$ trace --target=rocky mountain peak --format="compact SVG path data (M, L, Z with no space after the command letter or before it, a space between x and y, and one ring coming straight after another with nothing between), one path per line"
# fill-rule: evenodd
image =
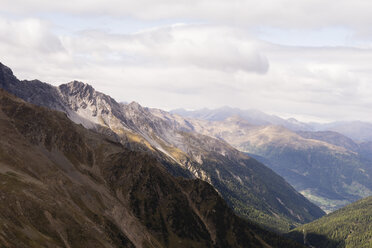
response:
M120 123L121 121L126 122L126 120L123 116L122 110L122 106L109 96L100 92L95 90L91 85L80 81L72 81L72 82L58 86L60 96L67 107L73 111L76 118L69 116L74 122L83 124L86 127L90 128L91 124L89 123L94 123L112 128L115 128L122 125L126 128L126 124Z
M144 108L137 102L133 101L127 105L129 106L127 107L133 108L131 109L141 110Z
M10 82L16 81L17 79L14 75L12 70L8 67L0 63L0 86L1 84L2 88L6 88L3 86L7 86L9 83Z
M60 85L59 88L63 93L68 95L71 96L76 96L78 95L83 98L87 98L85 97L91 98L95 96L96 94L96 92L94 88L90 85L89 84L78 81L72 81L72 82L65 84Z
M148 109L143 107L138 103L134 101L132 101L132 102L126 105L122 105L125 113L125 115L134 117L134 115L136 119L141 118L148 119L148 116L149 118L151 114L149 113Z
M0 62L0 69L1 73L5 73L8 74L13 75L13 73L11 69Z

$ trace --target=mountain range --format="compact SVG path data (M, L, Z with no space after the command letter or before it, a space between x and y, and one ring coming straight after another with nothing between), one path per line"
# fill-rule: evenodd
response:
M242 110L238 108L234 108L226 106L216 109L208 109L206 108L198 110L190 111L183 109L179 109L171 110L170 113L179 115L187 118L203 120L210 121L222 121L230 117L234 116L238 116L249 123L253 125L280 125L292 130L302 130L311 131L315 129L312 125L298 121L293 118L286 119L279 117L275 115L270 115L263 112L259 110L254 109Z
M369 179L372 175L372 161L371 157L372 151L370 142L355 142L350 138L333 131L293 131L283 126L277 125L260 125L254 124L239 115L235 114L221 121L212 121L188 118L189 122L197 132L224 140L239 150L245 152L271 168L289 182L296 189L328 213L366 196L372 195L372 185Z
M255 110L243 110L226 107L214 110L204 109L197 111L175 110L170 112L144 107L137 103L118 102L85 83L74 81L57 87L37 80L18 80L9 68L0 63L0 200L0 246L9 247L291 247L369 247L371 242L370 212L372 189L372 140L369 135L371 124L362 122L303 123L293 119L285 119ZM290 231L284 236L277 234Z
M127 104L119 103L107 95L96 91L90 85L76 81L56 87L36 80L32 81L20 81L15 77L10 69L1 64L0 75L0 87L28 102L63 112L74 122L92 130L109 135L127 147L137 147L157 158L172 175L190 178L198 178L211 184L219 193L227 203L237 214L245 218L256 222L272 230L286 231L301 224L309 222L325 214L322 210L293 189L285 180L261 163L234 148L225 141L196 132L191 124L184 118L161 110L145 108L135 102Z
M196 247L298 247L298 244L271 232L264 230L257 225L237 217L211 185L198 179L177 178L168 173L164 166L152 155L143 151L138 147L129 149L112 137L85 128L72 122L67 117L65 113L30 104L0 89L0 194L0 247L36 247Z
M307 123L299 121L294 118L289 118L285 119L275 115L271 115L255 109L242 110L242 109L225 106L217 109L208 109L206 108L198 110L191 110L179 109L171 110L170 113L179 115L187 118L211 121L222 121L233 116L238 116L253 125L271 125L282 126L292 131L310 131L314 132L321 131L333 131L344 135L359 143L364 142L372 142L372 123L360 121L339 121L327 123L321 123L311 122Z

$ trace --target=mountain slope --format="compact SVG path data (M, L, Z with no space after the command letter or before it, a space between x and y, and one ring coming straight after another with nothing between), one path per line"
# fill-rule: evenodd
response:
M110 97L94 90L90 85L75 81L58 87L49 86L39 82L18 81L9 70L5 69L0 70L1 77L0 86L30 102L65 112L71 120L77 123L82 123L85 127L100 131L105 127L104 132L112 131L111 135L116 137L125 145L137 143L145 147L146 152L158 157L158 158L174 176L194 176L212 184L234 210L240 215L271 228L284 231L300 224L306 223L322 216L324 212L310 202L296 191L280 177L263 165L232 147L224 141L209 137L195 132L190 124L183 118L171 115L164 111L145 108L134 102L129 104L120 104ZM48 96L48 92L41 92L44 88L48 88L56 99L52 103L47 96L38 96L40 92Z
M357 152L359 149L359 145L350 138L343 135L339 133L332 131L322 131L312 132L300 131L296 133L298 134L305 139L311 139L323 141L330 144L341 147L343 147L351 151Z
M0 89L0 133L3 137L0 141L0 197L2 201L0 205L0 246L11 247L249 247L297 247L294 243L264 230L237 217L210 185L197 179L193 180L172 177L156 159L147 153L128 149L108 136L93 132L73 123L62 113L31 105L19 100Z
M371 224L372 212L372 197L368 197L336 211L318 220L300 227L291 232L289 236L314 247L331 248L338 248L371 247L372 243L372 228Z
M256 126L251 124L238 116L234 116L223 121L215 122L188 119L194 129L198 132L225 140L236 148L249 154L264 163L284 178L300 192L327 211L332 211L354 201L372 194L372 185L369 178L372 176L371 161L368 156L370 149L367 144L358 144L343 135L333 132L293 132L281 126Z
M350 151L357 153L360 158L366 161L372 161L372 141L357 142L346 136L336 132L332 131L322 131L312 132L300 131L296 133L307 139L313 139L322 141L338 146L343 147Z

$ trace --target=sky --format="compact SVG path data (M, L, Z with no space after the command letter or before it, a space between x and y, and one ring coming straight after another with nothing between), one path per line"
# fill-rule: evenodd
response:
M118 101L136 101L145 106L169 110L177 108L194 109L228 106L244 109L255 109L285 117L294 117L302 121L317 121L322 122L348 120L359 120L372 122L372 34L372 1L362 0L263 0L259 1L239 0L151 0L104 0L57 1L51 0L0 0L0 62L10 67L19 79L36 79L56 85L76 80L91 84L96 89L113 97Z

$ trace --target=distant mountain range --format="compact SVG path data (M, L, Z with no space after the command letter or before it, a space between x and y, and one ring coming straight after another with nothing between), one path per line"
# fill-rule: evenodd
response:
M372 140L372 124L367 122L357 121L351 121L347 122L336 122L325 124L313 124L315 130L321 131L328 130L337 132L342 134L351 138L355 141L359 143L360 142L371 142Z
M188 111L184 109L177 109L170 111L170 113L179 115L188 118L203 120L212 121L222 121L233 116L238 116L253 125L280 125L288 128L292 130L311 130L315 129L310 125L305 123L300 122L293 118L288 119L284 119L274 115L270 115L258 110L253 109L247 110L242 110L238 108L234 108L226 106L221 108L215 109L209 109L205 108L203 109L192 111Z
M332 123L317 123L313 122L309 123L300 122L294 118L285 119L274 115L270 115L258 110L253 109L249 110L242 110L237 108L225 107L215 109L203 109L191 111L188 111L184 109L176 109L169 112L188 118L211 121L221 121L234 116L238 116L253 125L276 125L282 126L292 131L333 131L344 135L352 139L357 142L365 142L372 141L372 123L357 121L331 122Z
M324 212L296 191L282 178L265 166L254 159L235 149L223 140L218 139L198 133L188 120L161 110L145 108L135 102L128 104L119 103L105 94L95 91L92 86L76 81L56 87L36 80L32 81L20 81L15 77L10 69L1 64L0 69L0 87L21 98L28 102L64 112L71 120L88 128L110 136L127 147L139 149L155 157L172 175L190 178L196 177L212 184L229 205L241 216L259 223L271 229L285 231L300 224L306 223L322 216Z

